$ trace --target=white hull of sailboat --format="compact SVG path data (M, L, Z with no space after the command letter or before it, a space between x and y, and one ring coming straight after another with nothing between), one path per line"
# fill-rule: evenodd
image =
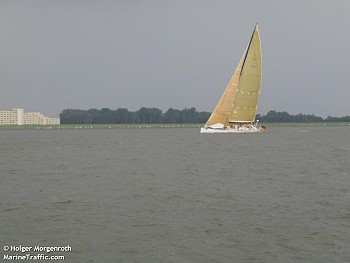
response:
M205 128L201 128L200 133L257 133L266 130L260 127L250 126L249 127L231 128L230 127L221 129Z

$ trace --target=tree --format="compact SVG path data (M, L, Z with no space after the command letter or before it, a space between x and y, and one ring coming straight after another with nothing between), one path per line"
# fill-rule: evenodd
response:
M92 118L91 124L101 124L102 122L101 123L101 118L100 111L97 109L90 109L86 112L90 115L91 120Z
M60 117L61 123L68 124L88 124L93 123L92 120L93 122L91 115L87 112L83 110L75 109L65 109L67 110L63 110L60 114Z
M160 109L154 108L149 108L143 107L139 109L138 114L140 122L141 123L145 124L150 123L162 123L162 112Z
M194 123L195 121L196 109L192 107L192 108L189 109L185 108L185 109L181 111L181 122L184 123Z
M175 109L171 108L169 108L165 113L163 117L163 123L179 123L180 121L181 114L180 110Z
M139 111L131 112L124 108L119 108L116 110L112 110L108 108L83 110L75 109L65 109L60 114L61 124L110 124L114 123L127 124L136 124L140 123L144 124L159 123L204 123L209 119L210 113L208 112L198 112L194 107L181 110L170 108L163 114L162 110L155 108L149 108L143 107L138 110ZM283 112L278 112L271 110L265 115L257 114L255 118L261 122L324 122L322 121L331 122L350 122L350 116L336 117L328 116L325 120L312 114L306 115L303 114L291 115L285 111Z
M121 124L124 123L132 123L132 118L131 114L127 109L123 108L118 108L115 112L115 123Z

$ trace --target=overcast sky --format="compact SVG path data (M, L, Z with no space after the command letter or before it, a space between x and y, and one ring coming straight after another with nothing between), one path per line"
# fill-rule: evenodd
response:
M0 109L21 107L28 111L39 111L56 117L65 108L86 109L107 107L113 109L124 107L136 111L142 106L159 108L164 111L171 107L179 109L194 107L201 111L212 111L221 96L247 45L254 26L258 21L262 42L263 66L262 89L258 112L264 114L269 110L286 111L292 114L303 113L313 114L324 117L350 115L350 36L349 32L350 18L350 0L246 0L242 1L228 0L113 0L0 0Z

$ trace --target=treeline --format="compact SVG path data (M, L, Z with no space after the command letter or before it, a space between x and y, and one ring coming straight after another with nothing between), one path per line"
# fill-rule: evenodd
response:
M265 123L272 122L350 122L350 116L340 117L335 117L329 116L326 118L319 117L312 114L302 114L292 115L286 112L278 112L271 110L273 111L269 111L266 115L263 115L257 114L256 119L260 121L261 122L267 122Z
M119 108L116 110L112 110L108 108L83 110L77 109L65 109L60 114L60 122L63 124L139 124L180 123L205 123L210 116L210 112L199 112L194 108L179 110L170 108L164 113L159 108L149 108L143 107L136 111L130 111L124 108Z
M208 119L211 113L207 112L198 112L195 107L181 110L170 108L164 114L163 111L157 108L149 108L143 107L136 111L130 111L124 108L119 108L116 110L112 110L108 108L83 110L77 109L65 109L60 114L60 120L62 124L156 124L165 123L169 124L184 123L205 123ZM274 122L350 122L350 116L340 117L333 117L329 116L326 118L319 117L312 114L302 114L292 115L286 112L277 112L273 110L264 115L257 114L256 119L263 123Z

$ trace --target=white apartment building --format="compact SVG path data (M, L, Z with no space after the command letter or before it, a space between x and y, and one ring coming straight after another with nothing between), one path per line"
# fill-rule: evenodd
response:
M1 110L0 113L0 125L59 125L60 123L60 119L58 118L51 118L47 116L46 116L39 112L24 112L24 109L16 108L14 108L10 110Z
M47 116L46 116L39 112L25 112L24 115L24 125L56 125L60 124L60 119L58 118L51 118Z
M0 110L0 125L23 125L24 123L24 110L19 108L14 108L10 110Z

